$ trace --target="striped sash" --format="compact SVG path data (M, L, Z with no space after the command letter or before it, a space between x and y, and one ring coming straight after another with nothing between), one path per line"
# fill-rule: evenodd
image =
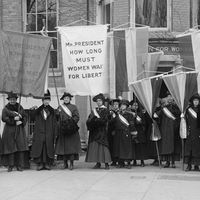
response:
M130 125L128 121L120 114L118 114L120 120L124 125L128 127Z
M43 111L43 116L46 121L47 118L47 113L44 109Z
M71 112L66 105L62 104L64 105L61 105L61 106L63 110L68 116L72 117L72 113Z
M188 109L188 110L191 116L195 119L197 119L197 113L191 108Z
M170 112L168 108L164 107L163 109L164 113L167 117L173 119L171 120L175 120L176 119L174 115Z

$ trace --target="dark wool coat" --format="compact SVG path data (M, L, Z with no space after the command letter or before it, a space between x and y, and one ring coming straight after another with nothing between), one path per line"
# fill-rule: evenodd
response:
M8 103L4 108L2 112L2 121L6 123L5 124L2 136L2 143L3 149L2 147L3 154L8 154L13 153L19 151L24 151L28 150L28 147L26 134L24 126L25 126L27 121L27 117L22 106L19 106L19 104L12 105ZM15 115L16 116L18 115L14 112L18 112L22 117L23 118L19 121L22 121L22 124L18 126L17 127L16 122L14 119ZM19 108L19 110L18 111L18 106Z
M145 117L143 113L139 111L139 112L132 111L135 113L134 120L135 127L137 131L137 136L133 141L133 159L138 160L144 160L148 158L147 151L147 140L145 128ZM138 120L137 118L138 117L142 120Z
M58 155L79 154L77 153L79 153L81 149L80 138L77 124L79 120L79 113L77 108L76 105L70 104L66 104L67 108L71 111L72 115L72 117L71 117L65 113L65 111L60 106L59 108L61 111L57 113L57 115L59 126L59 131L56 143L55 153ZM73 131L72 129L71 133L66 130L61 131L64 127L63 128L65 122L72 125Z
M87 127L89 131L89 140L88 142L90 143L94 141L95 141L98 143L108 147L108 132L107 130L108 126L108 122L109 112L107 108L105 108L101 107L96 109L98 113L100 116L100 118L98 118L94 115L93 110L91 113L88 118L86 122Z
M128 112L121 113L121 115L128 121L129 125L128 127L123 124L120 119L118 114L112 121L115 131L115 135L113 143L113 156L116 158L124 160L129 160L133 158L132 145L132 140L131 131L136 131L134 124L134 119L132 114Z
M31 116L34 120L35 118L35 124L34 131L32 148L31 157L36 158L40 157L40 156L42 152L43 145L45 142L46 146L47 154L49 158L54 158L54 145L55 139L57 132L57 126L56 117L54 109L50 106L48 106L46 107L47 111L47 118L45 121L43 114L44 104L37 109L33 111L32 110Z
M197 119L193 118L189 112L190 111L186 110L186 119L188 131L188 135L185 142L185 156L190 156L191 151L192 153L192 157L200 159L200 126L199 122L200 114L200 108L196 108L192 107L192 108L197 114Z
M175 154L180 155L181 149L181 141L179 132L180 122L180 115L181 113L178 107L174 104L169 104L171 105L167 105L166 107L173 115L176 119L174 120L169 117L165 114L163 110L161 110L159 115L160 121L161 140L160 147L160 151L161 155Z

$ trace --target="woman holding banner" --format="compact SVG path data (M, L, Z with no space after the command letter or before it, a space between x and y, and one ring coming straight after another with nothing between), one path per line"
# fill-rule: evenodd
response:
M64 169L68 168L68 161L70 161L69 169L73 171L74 165L74 160L79 160L79 154L81 149L79 132L78 131L79 128L77 124L79 120L79 114L78 110L76 106L70 103L71 99L73 96L69 93L65 92L61 98L62 101L63 99L63 103L59 106L57 115L59 123L59 132L58 137L56 141L56 146L55 151L58 160L64 160Z
M96 164L93 169L97 169L101 167L101 163L105 163L105 169L109 169L109 164L107 163L111 162L111 158L108 146L108 136L107 134L109 113L108 109L104 106L105 99L104 95L100 93L93 98L93 101L97 103L97 107L93 109L87 120L86 124L89 131L89 141L88 148L86 156L86 162L96 162Z
M3 147L2 154L2 161L4 166L8 166L8 172L12 171L14 167L16 167L18 171L22 171L24 166L24 152L28 150L27 138L26 137L25 126L27 121L27 117L22 106L20 106L18 102L17 104L17 99L18 97L16 93L10 92L7 98L9 102L4 108L2 112L2 121L6 123L5 124L2 136L2 143Z
M186 119L188 131L188 134L185 143L185 163L189 164L188 165L186 169L186 171L190 171L192 168L192 164L194 165L194 169L195 171L199 171L200 159L200 97L197 93L197 95L194 95L190 100L191 105L189 107L186 111Z

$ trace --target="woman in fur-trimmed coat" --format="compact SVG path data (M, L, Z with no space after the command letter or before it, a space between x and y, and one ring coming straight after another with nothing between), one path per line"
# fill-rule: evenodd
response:
M2 112L2 120L5 124L2 136L2 161L4 166L8 166L8 172L12 171L14 166L15 167L16 167L18 171L22 171L22 170L24 166L24 154L28 149L27 139L26 137L25 126L27 121L27 117L22 106L20 106L17 102L17 95L12 92L8 94L8 98L9 102L4 108Z
M101 163L105 163L105 169L109 169L109 164L107 163L111 162L111 159L108 142L108 130L107 132L108 120L109 112L108 110L103 104L105 100L105 97L100 93L93 98L93 101L96 102L98 107L93 110L89 116L86 123L89 131L89 135L88 148L86 156L86 162L96 162L96 164L93 169L97 169L101 167Z
M79 120L79 113L77 108L76 105L70 103L71 99L73 96L69 93L65 92L61 98L62 99L64 103L63 104L59 106L58 110L57 117L59 121L59 131L56 143L55 153L56 153L58 160L63 160L64 162L64 168L68 168L68 161L70 161L69 169L72 170L74 167L74 160L79 160L79 154L81 150L80 138L78 130L79 128L77 124Z

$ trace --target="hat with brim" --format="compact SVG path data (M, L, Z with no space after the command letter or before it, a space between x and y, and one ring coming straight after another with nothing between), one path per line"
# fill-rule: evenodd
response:
M49 90L47 89L46 93L44 93L44 97L43 95L42 100L51 100L51 95Z
M190 99L191 104L192 103L194 99L198 99L200 102L200 98L199 94L197 94L193 95Z
M135 103L139 104L137 100L133 100L129 102L129 106L130 104L131 106Z
M96 102L97 102L98 99L101 99L104 103L105 99L105 98L103 94L101 93L93 97L93 101Z
M122 101L121 99L120 106L123 105L129 106L129 101L124 99Z
M69 93L65 92L64 93L60 99L61 100L62 100L66 97L72 98L74 96Z
M19 96L15 93L13 93L12 91L8 93L8 97L7 98L8 100L12 98L13 98L17 99L18 97Z
M121 100L119 99L113 99L108 103L111 105L113 105L115 102L120 103Z

